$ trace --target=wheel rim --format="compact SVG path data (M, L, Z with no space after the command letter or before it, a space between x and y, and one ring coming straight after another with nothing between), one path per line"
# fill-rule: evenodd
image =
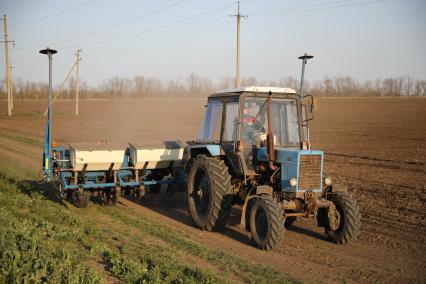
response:
M59 193L61 198L63 199L65 195L64 188L64 186L62 182L60 182L58 188Z
M196 211L197 211L198 215L203 216L207 215L209 206L210 198L210 187L207 175L206 174L203 170L199 169L198 169L195 175L193 190L192 197L194 201Z
M265 240L267 236L268 232L268 218L266 212L263 208L259 207L258 207L255 213L255 225L256 233L261 241Z
M330 216L330 213L329 213L329 225L331 230L336 232L337 231L342 227L343 222L342 213L340 212L340 208L336 208L334 214L332 213L334 215ZM330 218L330 217L334 217L332 218Z

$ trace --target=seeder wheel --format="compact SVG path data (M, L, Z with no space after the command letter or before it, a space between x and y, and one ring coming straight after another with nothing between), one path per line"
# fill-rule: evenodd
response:
M105 189L104 192L105 197L105 201L106 205L111 205L115 206L117 203L118 202L117 187L115 187L113 188Z
M59 181L57 188L56 188L61 199L64 199L65 197L65 187L62 181Z
M72 196L72 200L75 205L80 208L85 208L88 206L90 199L90 193L89 191L85 191L83 188L79 188L78 190L73 191Z
M133 195L135 200L138 201L142 200L144 198L145 194L145 188L142 186L138 187L137 187L133 189L133 193L134 193Z

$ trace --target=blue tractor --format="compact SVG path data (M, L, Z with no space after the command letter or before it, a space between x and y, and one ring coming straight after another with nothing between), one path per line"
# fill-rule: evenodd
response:
M187 146L185 153L187 180L188 209L196 225L204 230L215 230L223 227L233 205L237 203L242 206L241 227L251 232L252 238L260 249L269 250L277 246L283 239L285 226L289 225L298 217L315 218L319 227L324 227L327 235L334 243L344 244L357 238L360 228L360 214L358 205L348 192L335 190L330 177L326 177L323 172L324 152L311 149L308 120L312 119L313 98L309 96L302 97L292 89L268 87L243 87L211 95L208 99L204 120L199 139Z

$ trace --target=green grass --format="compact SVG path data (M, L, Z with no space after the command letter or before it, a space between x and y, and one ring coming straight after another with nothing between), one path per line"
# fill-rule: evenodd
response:
M0 137L4 137L9 139L27 144L37 146L43 146L43 142L44 143L42 139L37 139L21 133L17 133L6 131L0 131Z
M77 216L73 211L80 212L74 208L69 209L46 198L46 192L33 190L27 183L18 181L0 172L0 283L29 283L33 282L68 283L104 283L108 277L114 277L126 283L218 283L220 279L208 271L204 271L183 264L164 248L146 243L138 243L136 252L134 242L128 245L118 242L116 236L107 234L103 235L102 226L93 220L88 222Z
M219 250L215 250L192 240L184 235L185 234L158 222L155 222L146 217L133 214L132 209L118 208L105 208L104 213L108 214L114 219L134 227L145 233L162 240L168 243L176 249L200 258L207 262L217 266L222 273L234 275L245 282L268 283L300 283L294 279L289 276L285 276L271 268L266 266L252 263Z
M7 172L8 176L14 177L20 179L37 179L37 175L35 171L22 166L16 165L16 161L14 161L9 158L0 155L0 169L3 173Z
M101 274L81 261L85 257L84 252L79 249L81 239L91 237L82 227L78 220L65 212L59 205L51 204L51 208L46 208L43 198L38 195L31 196L22 192L29 190L28 186L20 183L13 179L7 178L4 174L0 174L0 223L1 227L0 234L0 283L43 282L59 283L64 281L70 283L99 283L102 279Z

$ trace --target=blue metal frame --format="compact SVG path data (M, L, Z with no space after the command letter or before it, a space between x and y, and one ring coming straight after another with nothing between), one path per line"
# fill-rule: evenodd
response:
M79 188L88 189L99 189L110 188L118 186L123 187L139 187L144 185L148 186L166 184L185 183L185 175L179 174L176 179L160 180L150 179L146 179L149 175L156 172L156 170L148 170L147 173L143 179L139 181L132 181L133 174L136 169L128 166L128 153L126 153L124 157L123 167L115 172L117 182L98 182L99 178L105 179L108 171L90 171L84 172L84 183L78 184L74 184L73 170L67 167L66 162L58 161L61 170L59 172L58 176L64 186L64 191L71 190L75 190ZM53 152L60 152L62 157L66 159L70 157L66 157L66 148L62 146L58 147L54 147Z

